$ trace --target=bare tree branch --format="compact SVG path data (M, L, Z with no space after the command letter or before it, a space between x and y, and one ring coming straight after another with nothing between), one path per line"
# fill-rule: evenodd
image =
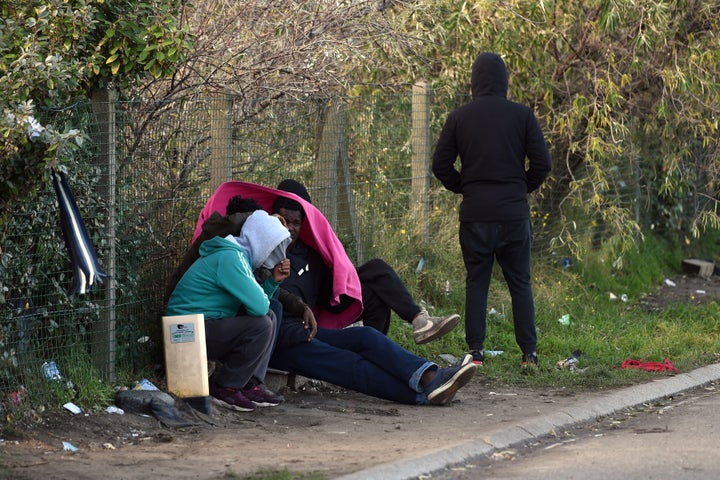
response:
M271 0L209 0L198 4L194 9L183 12L187 25L196 37L195 46L182 69L172 79L149 84L143 93L149 94L157 100L166 99L185 91L201 88L211 91L219 91L243 98L266 98L282 96L302 98L308 95L329 97L361 79L363 69L385 69L388 64L380 64L383 56L374 54L380 49L387 48L419 56L417 47L419 39L395 30L387 17L388 10L412 8L418 2L365 0L286 0L282 2Z

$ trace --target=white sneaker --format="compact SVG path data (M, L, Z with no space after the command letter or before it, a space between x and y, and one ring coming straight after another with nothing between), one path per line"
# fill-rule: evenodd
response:
M451 331L456 327L460 320L459 314L453 314L446 317L431 317L424 308L412 321L414 339L417 345L427 343L443 336Z

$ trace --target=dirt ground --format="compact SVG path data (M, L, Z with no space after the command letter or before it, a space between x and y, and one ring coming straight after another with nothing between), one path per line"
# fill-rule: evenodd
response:
M312 383L297 391L285 391L286 403L246 414L213 407L213 415L195 426L181 429L165 427L153 417L134 414L79 414L39 415L34 422L0 431L0 478L57 480L108 479L196 479L239 478L263 470L283 470L320 473L332 478L383 463L425 455L506 427L517 420L551 413L604 392L570 392L560 388L520 389L489 383L480 371L472 382L458 392L452 405L445 407L425 407L401 405L324 385ZM659 286L657 291L641 300L648 309L662 309L669 302L699 303L720 300L720 277L678 276ZM63 441L78 447L76 452L63 450Z

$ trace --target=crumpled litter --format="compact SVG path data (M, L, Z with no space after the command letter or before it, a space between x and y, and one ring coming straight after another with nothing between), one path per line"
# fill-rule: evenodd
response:
M151 414L167 427L182 428L198 425L198 422L187 420L176 407L174 398L165 392L158 390L143 390L134 389L130 390L120 391L116 393L116 404L126 412L132 413Z
M63 441L63 448L65 451L69 451L74 452L78 451L78 447L77 447L71 443L66 441Z
M82 413L82 411L80 407L71 402L67 402L62 406L74 414L78 414Z
M578 349L578 350L573 351L569 357L563 360L558 361L556 364L557 368L575 370L579 361L580 356L582 356L582 351Z

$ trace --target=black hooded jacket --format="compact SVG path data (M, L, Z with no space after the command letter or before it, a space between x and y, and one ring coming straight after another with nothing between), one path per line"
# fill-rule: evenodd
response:
M505 64L501 57L493 53L481 53L473 64L471 81L473 98L471 102L451 112L447 118L438 140L433 157L432 169L434 174L448 190L463 195L459 216L461 222L503 222L529 219L529 208L527 194L537 189L548 176L551 166L549 151L537 119L530 107L507 100L508 76ZM460 172L455 167L455 162L459 155L461 166Z

